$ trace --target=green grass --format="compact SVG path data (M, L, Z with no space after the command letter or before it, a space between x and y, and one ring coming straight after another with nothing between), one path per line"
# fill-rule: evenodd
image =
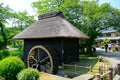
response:
M74 73L78 75L84 74L88 73L90 69L88 68L84 68L86 67L90 67L92 64L92 66L96 64L98 60L97 61L97 57L90 57L86 55L81 55L80 58L80 60L76 62L70 63L70 65L75 65L76 64L78 66L84 66L82 67L77 67L75 72L75 67L73 66L66 66L64 67L64 71L67 73Z

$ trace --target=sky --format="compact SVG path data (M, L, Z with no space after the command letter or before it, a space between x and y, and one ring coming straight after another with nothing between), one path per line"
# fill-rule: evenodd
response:
M115 8L120 9L120 0L99 0L100 4L105 3L105 2L110 3L111 6Z
M31 6L31 3L35 1L38 1L36 0L0 0L0 2L4 3L6 5L10 5L8 6L17 12L26 10L30 15L34 15L34 12ZM116 8L120 9L120 0L99 0L100 2L99 3L101 4L106 2L112 4L110 5ZM73 0L73 1L74 1L75 0Z
M8 6L17 12L26 10L30 15L34 15L34 12L31 6L31 3L35 1L38 1L36 0L0 0L0 2L4 3L6 5L10 5Z

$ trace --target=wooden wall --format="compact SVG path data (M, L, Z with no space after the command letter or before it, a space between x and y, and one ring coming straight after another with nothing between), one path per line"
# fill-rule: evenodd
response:
M61 55L62 51L62 44L61 46L62 39L58 38L57 39L53 38L55 39L52 38L50 39L25 39L24 42L24 61L26 62L27 61L27 57L29 52L31 48L37 45L47 45L53 48L57 54L58 57L59 55L59 60L62 61L61 58L62 60L62 53Z
M79 59L79 39L73 39L67 38L69 39L63 38L65 39L59 38L52 38L50 39L25 39L24 42L24 61L26 62L27 61L27 57L29 52L31 48L37 45L48 45L54 49L56 53L59 58L59 62L61 62L58 64L62 65L62 62L66 63L70 63Z
M79 60L79 39L63 39L63 51L64 49L63 59L64 63L69 63L74 61Z

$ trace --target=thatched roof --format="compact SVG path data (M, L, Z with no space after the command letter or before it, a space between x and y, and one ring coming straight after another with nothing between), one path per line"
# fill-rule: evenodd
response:
M73 25L63 18L62 12L58 11L56 12L50 13L42 15L38 17L40 19L34 23L20 33L15 36L14 38L17 39L33 39L48 38L80 38L85 39L89 37L85 35L85 34L75 27Z

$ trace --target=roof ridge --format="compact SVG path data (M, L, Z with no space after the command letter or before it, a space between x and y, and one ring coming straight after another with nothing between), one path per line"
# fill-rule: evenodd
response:
M49 18L57 16L59 16L63 18L64 18L64 16L62 12L62 11L59 10L54 12L43 14L38 16L38 20Z

